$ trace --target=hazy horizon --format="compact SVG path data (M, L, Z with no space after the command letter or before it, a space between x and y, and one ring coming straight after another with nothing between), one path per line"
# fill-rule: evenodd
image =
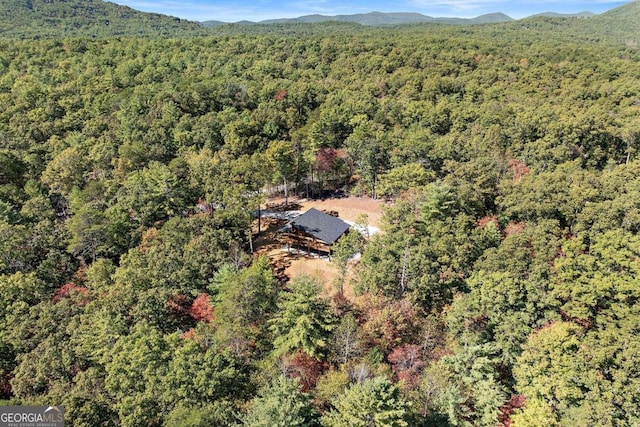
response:
M515 19L519 19L536 14L548 12L565 13L577 13L585 11L601 13L628 3L628 1L595 0L569 1L533 1L515 2L503 0L401 0L393 3L377 0L366 1L360 0L339 1L333 0L306 0L285 2L268 0L253 1L249 0L228 1L206 0L190 0L182 2L171 0L152 1L148 0L117 0L113 3L128 6L137 10L164 14L195 21L206 21L213 20L226 22L251 21L257 22L270 19L291 18L314 14L327 15L344 15L375 12L413 12L435 17L448 17L471 18L490 13L504 13Z

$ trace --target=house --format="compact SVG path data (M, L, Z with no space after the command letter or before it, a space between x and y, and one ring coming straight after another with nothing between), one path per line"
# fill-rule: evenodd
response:
M321 253L331 254L332 246L337 242L339 238L349 230L350 226L346 222L341 219L318 210L313 207L291 221L284 227L280 231L280 240L286 243L289 250L293 247L305 249L308 252L315 251Z

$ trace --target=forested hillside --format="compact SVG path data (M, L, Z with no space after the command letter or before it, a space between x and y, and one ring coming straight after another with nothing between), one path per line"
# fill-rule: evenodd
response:
M640 424L640 156L640 55L634 44L577 35L565 19L535 18L527 25L349 30L349 25L299 26L268 34L223 33L195 38L0 40L0 282L0 399L7 404L63 404L70 426L620 426ZM363 251L350 279L356 296L323 290L316 279L302 276L285 284L276 278L267 258L251 255L253 214L266 197L263 188L284 182L298 184L300 193L318 196L337 188L353 195L388 199L381 232L367 240L345 239L337 249L340 256ZM624 8L626 17L638 12L637 1Z
M158 14L140 12L125 6L101 0L1 0L0 5L0 37L25 38L29 39L74 36L93 37L136 36L148 36L153 37L195 35L202 31L201 24Z

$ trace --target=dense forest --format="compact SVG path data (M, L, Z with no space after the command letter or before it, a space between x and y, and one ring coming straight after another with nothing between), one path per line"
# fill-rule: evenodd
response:
M0 4L0 38L23 38L32 39L45 38L76 37L80 36L93 38L126 36L127 37L166 37L191 36L204 33L203 26L199 23L159 14L145 13L107 1L99 0L3 0Z
M628 426L640 424L640 79L638 33L611 22L640 24L640 4L636 1L599 17L564 19L543 17L515 23L459 27L412 25L399 28L364 28L349 24L215 27L206 35L159 37L73 36L0 39L0 326L0 401L4 404L64 404L68 426ZM360 250L362 257L352 268L355 299L337 291L329 297L315 278L302 276L288 282L277 279L267 258L252 255L252 221L268 187L288 181L311 197L339 188L354 196L388 199L381 232L369 239L343 239L335 263Z

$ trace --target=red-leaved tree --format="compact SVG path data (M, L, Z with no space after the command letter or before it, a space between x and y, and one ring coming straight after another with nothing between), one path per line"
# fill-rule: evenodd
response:
M78 300L80 304L85 305L89 300L89 293L87 287L79 286L71 282L64 285L55 291L53 301L56 303L65 298L71 298L75 296L82 296Z
M324 362L316 358L310 356L304 352L300 351L297 352L286 361L286 369L290 378L298 378L300 382L301 390L306 392L316 387L318 379L327 371L329 366L327 362Z
M413 388L419 384L420 374L425 365L420 346L413 344L406 344L397 348L390 353L387 359L391 363L393 372L394 372L399 380L404 382L407 388Z
M188 297L182 294L176 294L169 299L166 304L170 317L176 322L181 325L189 324L193 322L191 322L190 310L191 303Z
M202 293L194 300L188 312L195 321L199 321L212 322L214 319L214 309L210 301L210 296L206 293Z
M509 401L503 405L500 409L500 413L498 417L499 422L498 427L509 427L512 425L511 416L517 409L524 407L525 401L525 396L521 395L512 395Z

